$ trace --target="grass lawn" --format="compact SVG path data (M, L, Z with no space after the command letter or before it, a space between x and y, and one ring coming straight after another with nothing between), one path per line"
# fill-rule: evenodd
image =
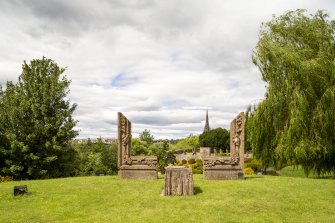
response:
M160 193L163 188L164 180L162 176L159 180L150 181L128 180L120 180L117 176L64 178L60 179L42 180L0 183L0 222L125 222L257 222L335 222L335 180L329 179L320 179L268 176L259 176L249 177L245 180L237 181L204 181L201 175L194 175L196 195L188 197L161 197ZM13 197L13 185L24 185L28 185L29 195Z

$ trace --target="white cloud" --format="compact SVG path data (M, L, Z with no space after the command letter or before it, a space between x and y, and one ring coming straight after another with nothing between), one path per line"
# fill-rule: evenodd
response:
M325 9L334 17L335 3L331 1L277 1L273 0L233 1L174 0L170 1L122 1L118 0L106 1L57 1L53 0L11 1L0 0L0 20L3 28L0 34L0 85L4 84L6 80L17 80L23 61L44 57L53 58L60 66L67 67L66 76L72 80L70 99L79 105L74 117L79 121L80 137L116 137L116 119L118 111L122 111L132 121L135 136L146 128L151 130L156 138L176 138L201 133L204 127L205 109L209 107L210 123L212 128L221 127L228 128L232 118L245 109L248 104L253 103L263 97L265 90L259 71L251 62L251 53L257 42L260 23L270 20L273 14L281 14L288 10L307 8L311 14L318 9Z

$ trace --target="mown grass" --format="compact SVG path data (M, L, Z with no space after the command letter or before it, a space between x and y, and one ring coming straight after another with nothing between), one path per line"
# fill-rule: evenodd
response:
M310 171L310 172L307 177L302 167L300 166L287 166L279 171L279 173L281 176L294 177L300 177L307 178L305 177L314 178L334 178L334 177L331 173L323 174L320 176L317 175L314 171Z
M245 180L237 181L204 181L201 175L194 175L196 195L188 197L163 197L159 195L163 188L164 180L161 176L159 180L150 181L130 180L121 180L116 176L94 177L83 177L0 183L0 222L335 222L335 180L266 176L259 176L249 177ZM13 197L13 185L22 185L27 184L29 191L29 195L18 197Z

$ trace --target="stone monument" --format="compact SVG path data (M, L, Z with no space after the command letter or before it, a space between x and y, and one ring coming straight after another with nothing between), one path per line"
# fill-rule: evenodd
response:
M120 111L118 114L118 170L119 168L118 174L120 178L125 179L157 179L158 175L157 174L157 156L130 156L131 146L131 123Z
M210 148L208 147L200 147L200 158L203 159L209 156L210 156Z
M208 156L203 159L203 169L204 179L211 180L225 180L244 179L243 172L242 172L244 161L244 155L245 133L245 116L242 111L231 123L230 128L230 157L216 157Z
M244 112L242 112L231 122L230 127L230 153L232 158L241 164L243 169L244 161L244 157L245 137L245 117Z
M192 169L191 167L181 166L171 166L166 168L165 169L165 180L164 189L162 195L167 196L189 196L194 194L194 189L193 178Z

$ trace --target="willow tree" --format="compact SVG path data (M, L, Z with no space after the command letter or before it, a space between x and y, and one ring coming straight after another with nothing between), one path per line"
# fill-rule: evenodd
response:
M28 65L25 61L22 67L22 71L17 84L8 81L5 90L0 89L0 102L1 106L0 113L0 138L5 143L0 143L0 158L4 161L1 166L0 172L4 175L11 175L17 178L40 178L66 176L70 174L74 150L70 148L70 140L76 136L78 132L73 129L76 123L72 116L77 104L71 104L66 97L69 91L70 82L63 74L65 69L60 67L53 61L49 59L43 58L39 60L34 60Z
M247 124L249 133L248 137L253 147L255 156L268 163L278 161L282 164L288 164L302 165L307 175L313 169L319 174L327 172L335 172L335 58L335 22L330 20L327 14L322 11L318 11L313 15L307 15L305 10L288 11L282 16L274 17L271 21L262 24L259 41L253 53L253 62L261 70L262 78L267 84L265 99L255 107L253 111L249 113L249 123Z

